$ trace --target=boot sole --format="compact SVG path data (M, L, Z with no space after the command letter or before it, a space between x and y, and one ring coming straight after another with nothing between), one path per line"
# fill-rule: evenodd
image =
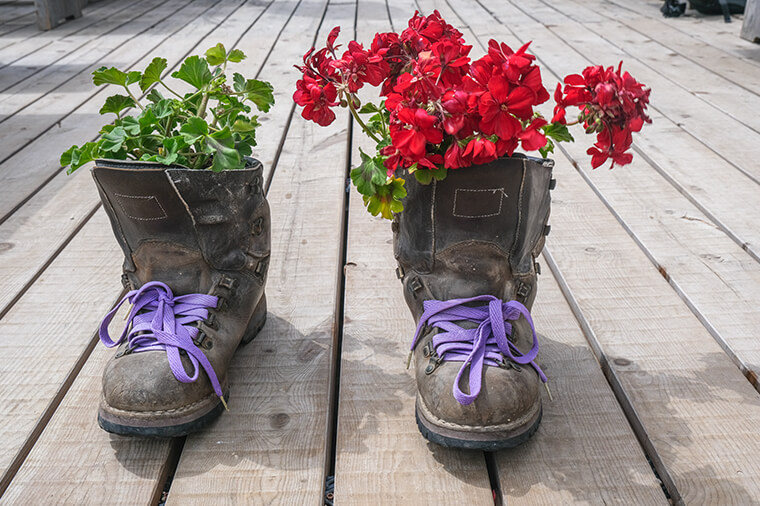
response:
M219 416L224 409L224 406L215 394L199 402L192 408L185 407L170 411L149 413L143 412L131 412L117 409L110 406L102 399L98 414L98 424L104 430L110 433L127 436L162 438L179 437L203 429ZM252 315L241 340L240 346L244 346L252 341L263 327L266 321L267 311L266 295L263 295ZM229 399L229 388L224 388L224 397L226 403Z
M429 441L444 447L486 451L494 451L516 447L526 442L537 430L542 418L542 406L540 402L536 411L517 421L513 424L495 427L470 427L448 423L442 420L436 420L424 407L418 394L416 402L416 421L421 434Z

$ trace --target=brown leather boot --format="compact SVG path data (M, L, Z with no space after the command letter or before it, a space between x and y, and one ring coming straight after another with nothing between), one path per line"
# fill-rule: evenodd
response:
M534 261L543 248L549 214L552 161L521 157L514 157L475 167L449 171L445 180L422 186L413 176L407 178L405 208L393 223L395 255L406 301L419 325L413 346L418 391L416 413L419 429L428 440L444 446L489 450L512 447L524 442L536 431L541 417L540 376L545 380L534 360L538 346L529 312L535 297L538 265Z
M238 346L253 339L266 320L265 287L270 250L270 213L263 191L262 165L251 158L246 169L220 172L163 167L156 164L98 160L92 172L118 242L125 253L123 282L131 292L126 297L134 306L122 338L111 340L106 329L115 310L101 324L101 339L107 346L121 345L104 370L102 395L98 417L101 428L117 434L165 437L179 436L202 428L223 411L228 390L227 368Z

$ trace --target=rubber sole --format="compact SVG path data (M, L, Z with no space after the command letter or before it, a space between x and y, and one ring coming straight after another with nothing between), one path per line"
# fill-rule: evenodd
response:
M110 433L126 436L158 438L166 438L183 436L203 429L217 418L225 408L220 399L213 394L209 397L197 402L193 405L159 414L153 414L141 412L130 412L113 408L102 399L98 414L98 424L104 430ZM253 313L241 339L240 347L250 343L258 334L266 322L267 310L266 295L262 297ZM226 403L229 399L229 390L225 387L223 396Z
M458 428L444 427L436 423L424 414L424 410L420 409L420 401L418 397L415 410L417 425L422 435L429 441L444 447L486 451L496 451L516 447L528 441L538 429L542 416L542 405L539 404L538 411L522 423L504 430L487 431L464 427Z

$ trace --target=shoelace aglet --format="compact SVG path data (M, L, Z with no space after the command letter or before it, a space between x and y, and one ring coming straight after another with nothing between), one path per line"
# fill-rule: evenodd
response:
M123 321L126 321L132 312L133 305L131 304L130 304L127 309L129 309L125 312L124 316Z
M553 397L547 381L544 383L544 387L546 390L550 401L553 401Z
M406 365L406 366L407 371L410 367L411 362L413 354L413 351L410 351L407 358Z
M223 396L221 396L219 397L226 411L229 412L229 409L225 399Z

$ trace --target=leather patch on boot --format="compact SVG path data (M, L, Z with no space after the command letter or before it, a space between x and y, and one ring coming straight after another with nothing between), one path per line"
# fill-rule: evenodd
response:
M125 215L132 219L140 221L152 221L161 220L167 218L167 213L159 201L156 196L146 195L127 195L115 193L116 201Z
M483 218L501 215L503 201L507 196L502 186L501 188L479 189L466 189L460 188L455 190L452 213L454 217L465 218Z

